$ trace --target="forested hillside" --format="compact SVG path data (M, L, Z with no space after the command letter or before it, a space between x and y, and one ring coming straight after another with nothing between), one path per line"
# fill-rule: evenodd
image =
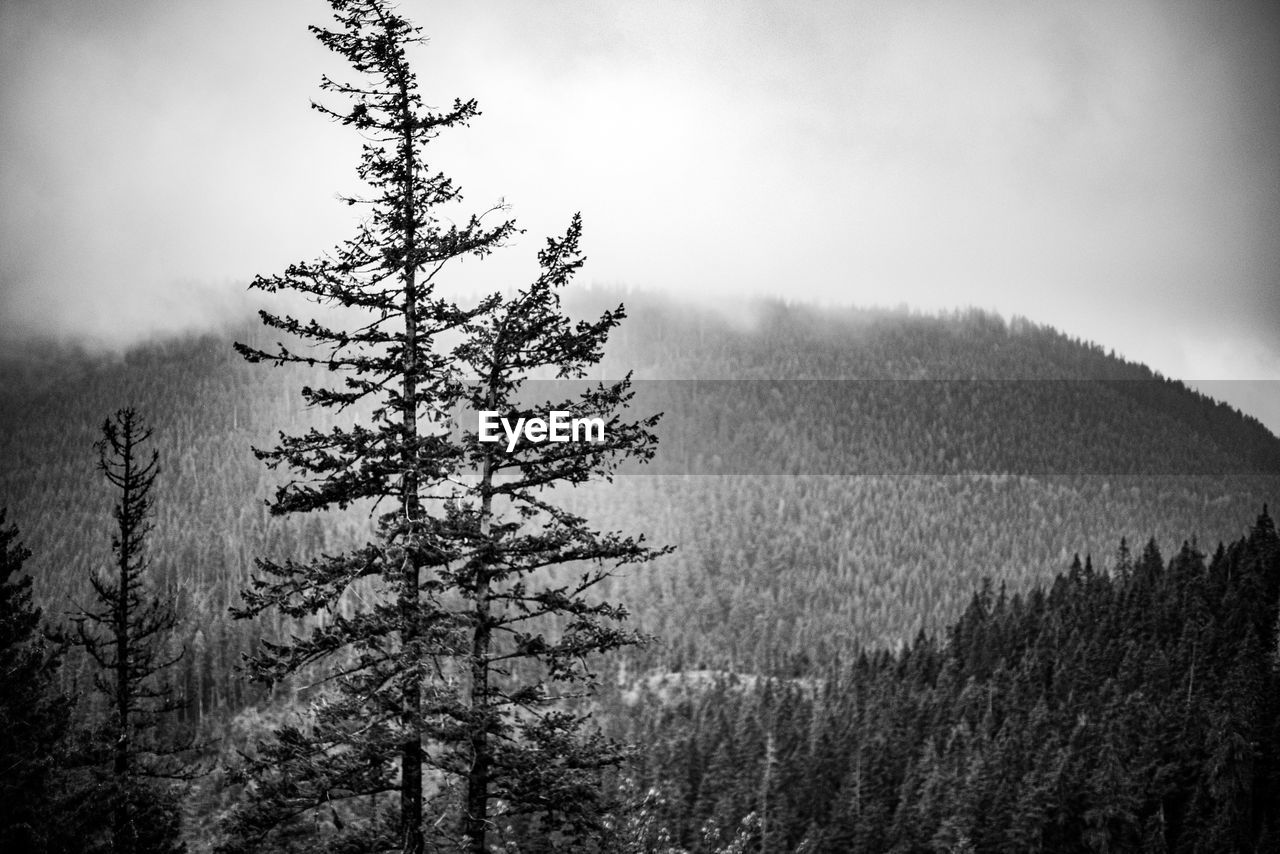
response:
M834 657L849 660L868 645L893 647L957 617L983 577L1021 591L1065 568L1076 551L1105 564L1120 539L1173 541L1194 534L1206 550L1241 533L1241 521L1280 496L1280 443L1252 419L1053 330L973 312L943 317L761 303L745 318L641 294L625 296L630 316L613 339L605 372L637 367L637 410L667 409L654 472L576 490L567 498L603 526L645 531L653 542L677 544L676 554L615 582L638 627L661 638L627 663L628 672L704 667L793 675ZM249 324L215 335L154 343L111 358L42 344L5 357L0 396L0 499L32 548L36 595L54 617L85 596L88 572L108 551L108 496L93 471L92 442L105 415L127 402L146 414L155 428L163 473L157 482L154 551L159 582L176 600L188 655L182 665L194 721L258 698L230 672L244 650L281 626L231 622L227 616L258 555L285 556L331 548L367 530L369 519L356 513L298 520L269 517L263 503L275 483L249 450L318 417L300 406L301 372L264 371L232 354L230 340L255 340L259 333ZM586 314L622 295L592 291L578 296L577 311Z
M558 496L602 528L644 532L651 542L678 546L672 555L613 579L607 591L656 642L609 658L595 707L606 730L641 747L614 783L625 805L613 825L617 851L1058 850L1259 850L1275 837L1263 803L1276 792L1274 651L1277 547L1269 517L1229 549L1264 504L1280 499L1280 442L1251 418L1049 328L972 312L942 317L761 303L741 317L641 294L626 296L630 316L612 340L602 377L637 368L636 412L665 411L660 452L649 467ZM282 481L252 456L283 432L327 425L300 404L299 390L325 367L261 370L232 353L231 340L268 344L248 320L239 330L152 343L110 356L32 342L0 360L0 502L33 553L26 563L47 625L62 625L91 598L90 571L110 561L112 494L94 467L101 423L120 406L134 405L152 425L161 468L148 547L159 595L174 605L179 624L163 653L186 652L172 673L181 708L174 736L197 736L229 757L284 715L307 686L284 681L270 697L236 670L245 652L297 629L284 618L231 620L256 557L287 558L331 552L369 534L368 507L298 519L269 515L264 501ZM202 851L239 791L219 762L187 799L184 838ZM92 662L71 653L58 677L82 721L103 713L88 697ZM575 312L598 312L620 294L579 293ZM1185 543L1166 567L1154 543ZM1151 544L1136 559L1117 549L1122 541Z
M1272 518L1263 513L1245 537L1207 556L1186 542L1166 564L1154 540L1136 553L1119 549L1111 573L1076 560L1050 583L1016 595L985 585L941 640L922 635L898 652L873 651L845 663L821 662L804 678L768 680L740 674L693 672L645 679L607 716L643 747L623 790L644 795L627 824L634 851L942 852L1115 851L1266 852L1280 844L1276 799L1280 796L1280 680L1275 661L1280 545Z
M638 397L670 412L661 453L653 468L680 476L635 478L624 486L629 500L617 504L584 495L583 511L618 512L617 525L636 512L656 535L681 545L668 570L629 580L628 596L645 627L665 640L651 651L668 667L734 667L754 672L803 672L810 662L847 654L865 644L893 646L954 619L983 577L997 578L1020 590L1065 568L1074 553L1110 556L1120 540L1178 539L1194 534L1208 546L1239 536L1242 522L1280 492L1280 444L1259 422L1113 355L1044 327L970 311L946 317L762 303L732 319L676 302L631 299L631 322L618 333L612 366L636 365L640 376L710 380L643 384Z

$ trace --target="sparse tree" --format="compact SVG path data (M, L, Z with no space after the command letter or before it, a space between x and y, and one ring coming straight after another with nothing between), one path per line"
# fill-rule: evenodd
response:
M131 406L118 411L101 425L103 438L94 445L99 457L98 468L120 495L113 509L112 565L109 571L90 576L95 602L71 616L76 628L72 642L83 648L98 668L94 684L110 704L104 738L110 744L112 792L112 851L119 852L178 850L175 807L171 795L153 782L155 777L176 775L157 731L163 715L183 705L162 673L182 657L170 652L169 637L177 622L172 607L158 596L150 583L146 540L152 529L153 486L159 473L158 452L143 449L153 432Z
M309 624L289 640L266 644L249 664L254 675L269 682L316 672L325 688L313 694L312 714L263 744L247 772L251 791L229 824L227 849L248 848L269 839L276 848L322 824L336 847L424 852L429 823L433 849L486 851L491 832L508 828L531 837L532 851L602 832L593 808L598 769L619 759L622 751L586 727L574 700L590 691L590 656L639 640L619 625L626 609L592 598L614 567L656 555L641 539L599 532L549 500L553 486L608 476L623 459L652 456L654 420L623 421L630 381L581 387L545 403L549 407L603 420L606 437L595 443L550 444L522 441L512 452L478 439L475 420L457 421L468 406L517 417L535 410L517 402L524 378L541 370L571 381L600 359L605 338L623 316L621 307L592 322L572 323L561 313L557 292L581 265L578 219L540 254L541 273L533 284L508 296L494 294L466 308L437 294L437 277L450 261L485 256L515 231L510 220L486 227L481 216L449 217L459 189L425 164L424 147L442 130L465 124L478 113L473 100L439 113L424 107L406 52L423 39L385 0L331 0L338 27L312 31L360 75L359 82L321 81L323 90L348 99L348 107L316 106L323 114L360 131L365 140L359 173L371 193L347 202L369 208L359 232L330 255L254 281L259 290L299 292L329 310L325 321L261 312L265 325L299 338L303 345L269 350L237 344L249 361L326 367L342 381L301 391L310 405L360 413L362 423L287 437L258 457L293 474L270 505L279 514L386 503L376 539L350 551L303 561L258 561L259 572L237 615L250 618L270 609ZM378 811L380 795L394 794L397 808L391 822ZM556 567L581 562L571 574Z
M598 586L620 565L648 561L660 554L638 538L597 531L583 518L557 505L553 488L611 476L620 462L629 458L647 461L655 452L654 417L628 422L622 415L631 395L629 378L612 383L529 384L532 375L579 382L600 359L609 333L623 318L622 306L590 322L570 323L561 310L559 292L584 262L579 252L581 221L576 215L563 238L549 239L539 257L542 275L530 286L509 297L493 300L490 311L468 324L465 342L454 350L456 358L474 379L466 401L473 410L505 413L509 424L558 412L565 423L600 424L597 435L561 442L522 439L512 448L479 439L478 431L463 430L465 458L480 478L459 490L434 528L436 573L466 602L460 613L469 626L470 643L461 656L469 674L465 703L453 716L468 723L468 738L456 748L453 763L441 766L467 779L462 831L470 852L484 852L490 827L585 844L603 832L595 772L622 759L617 746L580 729L583 722L564 702L591 691L591 657L642 640L622 626L627 610L595 597ZM569 563L572 573L554 572Z

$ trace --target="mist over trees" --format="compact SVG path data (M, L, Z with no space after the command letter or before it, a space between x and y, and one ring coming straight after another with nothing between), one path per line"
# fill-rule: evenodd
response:
M1280 546L1265 502L1280 495L1280 442L1253 419L1055 330L974 311L937 316L761 303L739 316L649 295L593 290L563 296L583 265L581 218L542 243L535 277L463 303L436 289L454 263L480 261L518 232L502 206L467 214L458 188L424 158L436 134L460 131L478 113L474 101L429 108L408 63L420 33L381 0L333 0L334 24L314 33L347 67L324 84L321 113L366 140L358 170L368 194L345 200L365 215L354 236L328 253L253 283L276 308L224 334L154 342L110 358L48 346L0 356L0 532L0 844L5 851L302 851L639 852L1266 851L1276 848L1280 769L1280 680L1276 660ZM515 419L556 411L602 419L602 442L488 444L472 429L480 409Z
M594 708L608 736L641 748L603 793L620 804L610 831L634 850L760 848L761 822L770 838L829 840L809 849L838 851L853 824L882 835L891 813L907 828L917 795L894 801L873 775L904 781L959 774L959 752L925 775L921 740L904 733L889 752L863 737L902 718L896 697L917 697L910 714L951 718L949 693L897 685L902 661L915 662L917 648L940 656L986 575L997 578L988 600L994 613L1021 596L1022 608L1081 552L1081 565L1119 589L1117 545L1126 533L1131 543L1178 543L1196 533L1208 576L1219 538L1230 544L1276 483L1263 467L1255 474L1013 476L1009 475L624 477L607 489L577 488L567 496L607 527L641 520L659 541L682 545L648 570L607 581L608 594L633 606L632 626L662 641L616 653ZM261 637L282 638L304 625L276 614L249 622L225 619L251 569L250 554L313 556L347 547L372 533L356 515L268 516L255 502L280 484L244 449L270 440L275 424L297 432L316 416L290 402L308 374L255 370L227 356L225 339L157 344L116 363L71 358L45 363L48 391L4 385L4 499L34 555L24 561L47 619L88 598L88 570L108 556L111 493L89 454L108 401L133 397L155 414L155 437L167 474L156 482L156 528L148 535L155 583L172 595L179 616L176 643L189 649L173 673L191 705L177 717L223 745L222 758L189 796L183 833L190 849L202 851L241 792L231 771L237 754L308 705L307 684L253 685L235 671L235 660ZM667 306L635 298L612 344L631 347L638 364L653 372L660 356L701 359L693 345L680 352L661 339L673 329L703 332L702 353L730 352L746 370L791 351L835 364L915 363L936 374L984 364L995 374L1004 358L1029 370L1069 372L1107 357L1053 333L1013 334L1007 325L986 325L981 333L957 319L869 317L871 333L838 319L825 339L808 334L813 316L795 307L770 327L735 330L689 311L680 327ZM1187 732L1207 732L1219 707L1204 701L1217 684L1194 640L1171 669L1125 671L1135 688L1185 714L1188 682L1194 682ZM1084 411L1118 428L1139 417L1138 429L1168 432L1166 447L1195 454L1175 407L1121 405L1103 384ZM1043 630L1044 654L1079 661L1079 641L1118 630L1133 612L1092 605L1074 612L1080 631ZM1067 817L1094 766L1102 752L1070 747L1070 773L1042 801ZM1201 785L1208 767L1198 745L1175 740L1184 796L1226 807ZM938 416L912 407L944 406L954 430L965 436L975 411L907 396L892 417L903 423ZM75 714L85 716L92 671L69 655L52 689L84 694ZM901 430L884 451L902 458L935 454L941 436ZM1066 744L1079 712L1072 701L1049 699L1049 725ZM1023 698L996 683L987 691L1018 733ZM787 792L815 773L839 799L811 795L800 813ZM780 469L789 453L837 453L814 439L755 461L761 471ZM66 824L64 749L49 753L57 815ZM1207 455L1229 446L1233 434L1196 415ZM1135 626L1132 662L1173 654ZM925 813L931 841L956 805L936 799ZM1064 837L1076 814L1043 850L1090 850L1080 837ZM859 766L867 797L856 822L846 813ZM1109 738L1133 739L1131 718L1106 716ZM1152 793L1122 774L1142 799L1127 811L1149 821ZM1259 741L1252 787L1258 793L1272 760ZM1179 631L1181 600L1168 588L1167 632ZM994 443L1029 435L983 422ZM997 762L978 744L965 754L970 762ZM1102 695L1074 692L1086 714ZM304 831L327 836L333 815ZM1126 839L1133 822L1122 817L1114 838ZM1250 659L1261 674L1272 666L1266 655ZM1189 396L1178 407L1195 413L1203 404ZM981 679L966 698L984 698Z

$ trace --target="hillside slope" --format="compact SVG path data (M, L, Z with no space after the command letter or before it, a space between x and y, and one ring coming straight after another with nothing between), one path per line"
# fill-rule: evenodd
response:
M980 579L989 575L1019 590L1064 568L1077 550L1105 565L1124 535L1133 543L1196 531L1205 549L1241 535L1240 522L1280 497L1280 442L1252 419L1052 330L975 313L943 317L760 304L747 319L645 295L626 296L630 317L612 343L603 372L614 376L633 366L641 380L636 407L665 410L664 447L649 472L565 494L564 499L605 525L646 532L653 541L679 545L677 553L616 583L642 629L661 636L631 667L705 666L791 673L867 644L896 644L957 617ZM88 569L108 554L107 495L92 467L97 427L113 409L131 402L154 422L163 467L153 548L161 582L179 603L189 654L184 677L199 716L255 698L228 672L250 643L285 626L232 624L225 615L260 554L282 555L336 548L369 528L360 515L273 520L261 505L276 479L251 456L250 447L311 422L297 395L303 375L242 364L229 345L259 335L248 323L224 334L150 344L113 359L37 345L0 362L0 498L35 553L36 590L53 615L84 594ZM578 312L617 302L617 294L594 292L578 296Z

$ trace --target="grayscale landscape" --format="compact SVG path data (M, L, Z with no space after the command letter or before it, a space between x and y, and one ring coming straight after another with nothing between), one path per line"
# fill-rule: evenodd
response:
M14 3L0 9L0 850L7 852L805 852L1266 852L1280 849L1280 536L1280 20L1262 2L925 3L500 2L449 6L412 1ZM599 430L556 434L573 417ZM509 431L489 442L485 417Z

